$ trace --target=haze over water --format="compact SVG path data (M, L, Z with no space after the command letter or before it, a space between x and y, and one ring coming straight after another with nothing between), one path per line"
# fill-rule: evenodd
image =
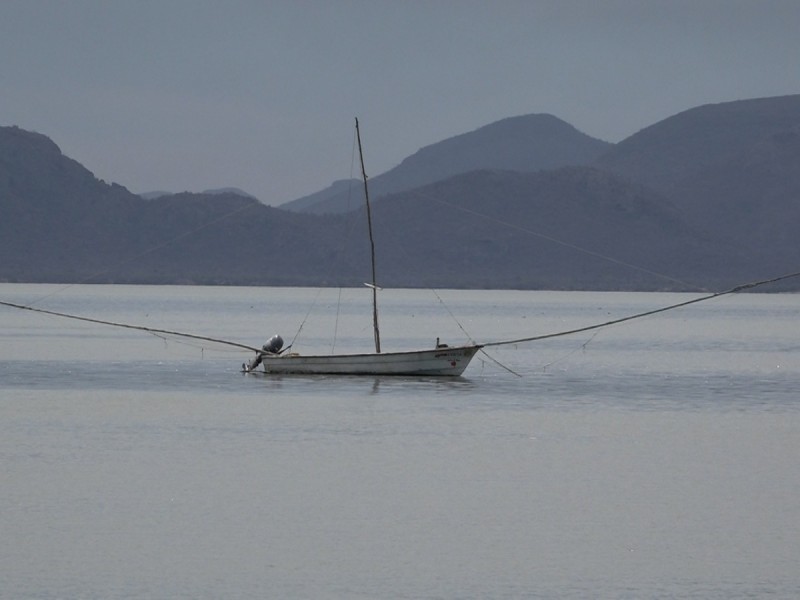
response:
M0 598L535 598L678 598L797 597L800 593L796 562L800 552L800 399L800 340L797 327L798 296L749 294L729 297L590 334L491 349L489 354L521 378L479 354L461 379L294 377L243 376L237 369L249 355L1 308L0 312ZM368 350L371 340L369 297L365 290L346 290L337 309L337 290L242 288L76 286L37 302L37 306L100 318L192 332L258 345L277 332L289 343L308 314L293 348L302 353L330 351L336 328L335 351ZM568 329L673 303L691 295L443 290L440 297L478 343ZM431 346L437 336L452 344L465 341L464 333L428 291L386 290L380 295L384 350ZM1 299L26 304L58 290L58 286L0 285Z

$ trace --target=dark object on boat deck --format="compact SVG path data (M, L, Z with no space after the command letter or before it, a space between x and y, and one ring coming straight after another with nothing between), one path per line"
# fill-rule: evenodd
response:
M276 334L269 339L267 343L262 346L262 351L257 354L247 365L243 365L245 372L250 372L257 368L261 364L264 354L280 354L280 352L284 342L281 336Z
M281 336L276 334L277 335L272 336L264 346L263 344L262 350L268 353L275 354L279 353L282 347L284 342Z

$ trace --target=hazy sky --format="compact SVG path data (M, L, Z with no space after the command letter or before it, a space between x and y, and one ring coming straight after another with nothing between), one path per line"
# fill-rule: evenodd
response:
M368 174L374 176L392 167L419 148L509 116L532 113L553 113L589 135L616 142L659 120L700 104L800 92L800 0L597 0L391 1L0 0L0 125L14 125L44 133L101 179L120 183L135 192L157 190L178 191L237 186L273 205L319 190L351 174L353 117L360 117Z

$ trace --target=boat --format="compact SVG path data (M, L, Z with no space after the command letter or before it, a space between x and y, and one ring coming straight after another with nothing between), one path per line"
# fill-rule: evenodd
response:
M408 351L382 352L378 322L377 295L379 288L376 281L375 253L370 202L358 118L355 124L362 175L371 253L372 282L365 285L372 290L373 324L375 353L308 355L303 355L283 349L283 339L276 334L263 346L254 359L242 366L244 372L253 373L260 365L264 373L273 374L399 376L433 376L458 377L464 372L473 357L483 346L478 343L451 347L436 340L433 348Z
M265 352L259 353L264 373L271 374L334 375L409 376L445 376L456 377L462 374L473 357L481 347L479 344L455 347L445 347L421 350L378 353L318 355L302 355L293 353L281 354ZM252 372L253 368L246 368L247 372Z

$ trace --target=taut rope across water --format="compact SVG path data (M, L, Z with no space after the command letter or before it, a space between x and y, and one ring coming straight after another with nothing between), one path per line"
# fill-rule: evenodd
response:
M257 352L262 351L258 348L236 342L209 337L200 335L136 325L97 319L59 312L23 305L2 301L0 301L0 305L43 314L92 323L148 332L148 333L169 335L210 342L237 347L241 349Z
M800 272L796 272L777 277L739 285L727 290L711 294L690 300L659 308L639 313L597 324L559 332L509 340L490 342L481 344L486 347L505 345L536 341L585 332L594 330L649 316L716 298L722 296L736 293L768 284L800 276Z

